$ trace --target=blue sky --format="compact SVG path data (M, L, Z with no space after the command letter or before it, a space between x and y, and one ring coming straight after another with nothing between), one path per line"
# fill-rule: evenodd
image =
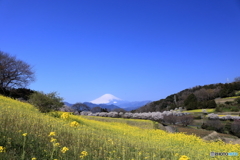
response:
M131 101L148 100L159 100L169 95L194 86L215 83L226 83L228 78L230 82L236 77L240 76L239 62L240 56L240 1L236 0L130 0L73 0L69 1L63 0L0 0L0 50L8 53L32 65L36 75L36 81L27 88L48 93L56 90L64 100L73 103L93 100L106 93L112 94L122 99Z

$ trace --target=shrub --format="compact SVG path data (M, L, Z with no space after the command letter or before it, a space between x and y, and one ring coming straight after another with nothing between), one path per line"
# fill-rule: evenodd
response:
M207 108L216 108L217 106L216 102L213 100L209 100L211 101L207 101Z
M234 101L238 103L239 105L240 103L240 98L236 98ZM239 94L240 94L240 93L239 92Z
M194 115L194 119L202 119L202 115Z
M201 126L203 127L201 128L209 130L214 130L218 132L223 132L223 129L224 127L220 120L215 119L213 120L209 120Z
M224 127L224 132L228 134L231 133L231 124L233 124L229 121L227 121Z
M222 112L223 110L223 108L219 106L217 107L216 107L215 111L218 112Z
M57 93L58 92L52 92L48 94L44 94L43 92L34 92L34 93L30 95L29 102L39 109L39 111L45 113L47 112L59 110L62 106L63 108L64 103L62 102L63 98L59 97Z
M234 112L238 112L239 111L239 107L237 106L234 106L230 107L231 111Z
M234 103L231 101L227 101L226 100L225 104L229 105Z
M194 119L192 115L186 115L178 117L179 122L184 126L186 126L192 123Z
M234 120L234 121L231 125L231 130L233 133L235 135L239 137L240 137L240 120Z

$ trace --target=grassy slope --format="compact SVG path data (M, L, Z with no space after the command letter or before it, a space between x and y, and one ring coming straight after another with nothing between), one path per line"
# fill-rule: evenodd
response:
M233 97L219 98L215 99L215 102L218 104L222 104L228 101L230 101L230 102L235 100L235 99L240 97L240 96L237 96Z
M240 153L240 145L226 145L220 142L216 143L209 143L203 142L200 138L193 136L188 136L182 133L170 134L160 130L152 129L153 123L149 121L139 120L130 120L94 117L93 118L80 116L69 115L65 116L65 119L61 118L62 113L57 113L52 116L40 113L31 105L0 96L0 146L4 147L6 152L0 152L0 159L13 160L28 159L35 157L42 160L46 159L71 160L83 159L94 160L101 160L110 159L114 160L121 159L129 160L131 159L140 160L145 159L158 160L162 158L174 160L179 159L181 155L186 155L192 159L196 160L209 159L209 155L210 151L223 152L236 152ZM49 132L55 132L56 136L49 136ZM64 153L60 151L65 147L69 149ZM227 159L239 159L239 157L227 157ZM23 136L24 133L28 133L26 137Z

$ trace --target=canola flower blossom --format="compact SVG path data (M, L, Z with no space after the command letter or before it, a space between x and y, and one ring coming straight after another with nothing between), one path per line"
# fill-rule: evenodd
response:
M56 147L60 146L60 143L54 143L52 144Z
M68 119L69 117L69 113L63 113L60 117L63 119Z
M0 147L0 154L2 152L6 152L6 151L5 147L1 146Z
M190 160L190 158L185 155L183 155L178 159L181 160Z
M78 122L74 121L70 123L70 126L72 127L76 127L80 124Z
M62 153L66 153L66 151L70 150L66 147L63 147L61 150Z
M48 136L56 136L56 133L54 132L50 132Z
M82 151L80 157L81 158L83 158L87 156L88 155L87 151Z
M36 160L38 159L34 157L30 160Z
M26 137L27 135L27 133L23 133L22 136Z
M50 143L51 142L56 142L57 139L51 137Z

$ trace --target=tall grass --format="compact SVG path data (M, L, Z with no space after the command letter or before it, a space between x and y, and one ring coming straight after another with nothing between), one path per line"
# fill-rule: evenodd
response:
M34 107L29 104L20 102L4 97L0 96L0 159L7 160L17 160L24 159L29 160L33 159L42 160L51 160L55 159L62 160L77 160L81 159L90 160L115 160L119 159L124 160L141 160L145 159L154 160L178 160L181 156L185 155L193 160L211 159L209 155L211 151L220 152L236 152L240 153L240 145L225 144L222 142L214 142L208 143L193 135L186 135L182 133L171 134L161 130L153 129L154 125L153 122L141 120L131 120L107 118L77 116L59 112L60 113L45 114L39 113ZM239 159L239 157L218 157L221 159ZM1 148L3 149L1 153Z

